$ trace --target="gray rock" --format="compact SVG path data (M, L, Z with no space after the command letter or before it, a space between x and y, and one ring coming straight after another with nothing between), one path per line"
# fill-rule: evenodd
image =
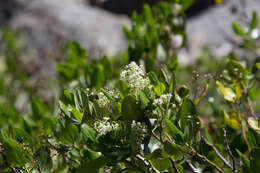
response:
M245 1L246 5L244 9L238 0L231 0L225 5L220 5L209 9L201 15L195 17L188 20L187 25L187 29L188 41L187 45L184 49L180 51L179 57L182 64L189 64L194 62L200 53L202 47L206 46L211 49L218 59L219 58L225 55L231 51L235 49L233 42L239 41L238 37L233 33L232 28L232 22L235 20L241 20L241 15L246 15L240 13L244 11L249 18L250 18L253 11L257 11L260 17L260 0L255 0ZM232 15L229 7L235 7L239 13Z
M74 40L80 43L83 47L87 48L92 56L99 56L101 53L111 55L126 49L127 45L122 28L123 25L129 25L130 21L127 17L115 15L100 9L82 5L80 0L76 2L69 0L34 0L26 6L27 7L16 14L16 15L10 23L11 28L22 29L28 33L29 37L30 46L42 52L50 52L55 50L57 41L61 40Z

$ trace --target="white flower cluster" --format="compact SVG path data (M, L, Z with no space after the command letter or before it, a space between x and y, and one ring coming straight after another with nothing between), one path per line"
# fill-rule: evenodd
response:
M142 65L138 66L135 62L131 62L129 65L125 66L124 70L122 71L120 75L120 79L128 83L131 89L141 89L141 90L150 85L150 81L148 77L145 76L145 72L143 71L143 67Z
M161 106L165 104L169 103L172 96L172 94L168 93L169 94L164 94L159 97L161 98L158 98L153 101L153 105L157 106Z
M107 121L110 119L106 117L104 118L103 119L103 120L96 121L94 124L94 128L98 131L99 135L105 135L107 133L117 129L118 127L118 123L114 122Z
M106 107L110 102L111 104L111 100L105 96L106 95L102 92L100 92L97 94L99 99L97 103L98 103L98 105L102 108ZM108 90L109 93L115 98L119 98L119 94L114 90Z
M103 108L108 104L110 103L110 100L105 96L103 92L100 92L97 94L99 99L98 102L97 102L100 107Z

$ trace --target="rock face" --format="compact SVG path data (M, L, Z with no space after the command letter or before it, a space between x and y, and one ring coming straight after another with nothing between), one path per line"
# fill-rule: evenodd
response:
M225 55L233 49L235 48L232 42L235 41L239 41L237 36L233 33L232 26L232 22L236 20L240 20L242 16L248 16L250 19L253 11L257 11L260 17L260 0L255 0L245 1L247 5L240 4L239 1L231 0L227 6L222 5L212 8L208 10L202 14L193 18L189 19L187 23L187 29L186 29L188 37L188 43L185 49L180 52L180 58L182 63L187 64L191 63L195 61L199 53L200 53L201 47L206 46L211 49L216 57L221 57ZM231 14L230 8L238 10L236 14Z
M130 25L130 19L124 16L114 14L85 4L94 0L34 0L24 6L25 8L17 13L9 23L14 28L24 29L29 35L30 46L37 49L40 55L44 55L47 52L54 52L58 49L56 43L60 40L74 40L80 43L83 47L87 48L91 57L100 57L100 53L111 55L126 49L127 45L122 28L123 25ZM201 14L188 19L187 26L188 43L186 47L181 50L179 55L181 64L188 64L194 62L200 52L202 46L206 46L212 49L214 54L219 58L230 51L234 45L231 41L237 39L232 30L232 21L237 20L237 16L241 16L241 14L232 15L229 8L227 6L231 7L236 6L238 12L245 12L250 18L252 11L258 11L260 17L260 0L252 0L248 1L244 0L229 0L227 5L221 5L213 7ZM113 6L112 0L106 0L105 5L111 3L111 8L121 8ZM130 0L122 0L121 3L129 4ZM158 0L152 0L150 3L156 2ZM246 5L240 4L245 1ZM21 1L29 1L27 0L18 0Z
M29 36L30 45L35 48L51 51L55 50L55 44L59 39L70 40L74 40L80 43L83 47L87 48L92 56L99 56L100 53L105 54L113 54L126 49L127 45L122 28L123 25L129 25L130 21L127 17L112 14L103 10L80 4L80 2L76 2L69 0L35 0L30 3L22 10L16 14L16 15L10 23L10 27L26 30Z

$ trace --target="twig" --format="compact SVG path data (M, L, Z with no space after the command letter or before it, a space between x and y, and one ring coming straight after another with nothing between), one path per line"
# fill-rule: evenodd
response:
M206 94L208 89L208 85L209 86L207 82L202 92L200 97L199 98L195 100L195 104L199 104L199 103Z
M240 112L238 112L238 116L241 124L242 131L242 135L245 142L247 146L249 151L251 150L251 148L247 139L246 134L246 128L243 122Z
M196 169L190 162L190 161L187 160L185 161L191 169L193 173L199 173Z
M209 142L203 135L202 137L203 141L209 146L213 149L218 156L225 164L227 166L231 169L233 170L233 168L229 162L224 158L214 145L210 143Z
M206 162L213 167L219 172L221 173L225 173L218 165L211 161L204 155L201 154L197 152L194 148L190 147L191 150L195 156L201 159L205 162Z
M175 173L180 173L176 166L175 161L171 158L168 159L170 160L173 167L175 171Z
M252 105L252 103L249 97L248 96L247 94L247 101L251 115L252 116L255 118L256 118L254 109Z
M228 152L231 157L233 164L233 169L232 169L234 173L238 173L237 169L236 171L235 159L233 155L229 146L226 134L226 131L224 127L223 129L224 135L223 133L224 137L224 141L226 145L227 149Z

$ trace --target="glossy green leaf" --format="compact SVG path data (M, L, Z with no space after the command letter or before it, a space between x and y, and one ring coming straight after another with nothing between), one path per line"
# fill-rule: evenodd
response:
M166 119L165 121L167 128L168 126L167 130L169 133L175 140L178 139L178 134L183 140L184 136L183 132L176 127L170 120Z
M181 106L181 108L179 112L180 120L180 126L183 130L186 127L188 120L194 116L197 116L197 113L196 108L194 104L191 100L187 98L187 99L184 100Z
M167 155L172 156L175 160L179 160L182 159L182 158L184 154L184 153L188 152L187 148L184 146L179 145L177 144L171 143L167 141L163 143L163 149L166 154L167 154L166 156L167 158Z
M122 114L124 121L130 123L134 120L136 121L142 117L142 113L140 107L140 106L137 102L135 98L132 96L129 95L125 97L122 103Z
M3 142L3 146L5 153L7 162L12 166L23 166L27 163L29 163L32 159L31 153L27 150L24 150L22 144L19 144L18 142L11 138L5 138Z
M51 153L49 148L47 147L41 146L36 152L36 158L38 163L40 167L41 172L46 172L46 173L50 171L51 170L53 165L51 155L50 155Z

